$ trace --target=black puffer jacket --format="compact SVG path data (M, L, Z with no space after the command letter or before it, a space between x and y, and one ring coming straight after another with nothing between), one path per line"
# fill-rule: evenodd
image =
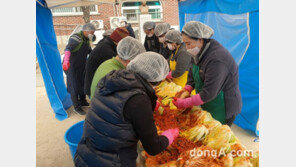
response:
M94 48L90 54L88 59L87 60L85 70L84 92L86 95L90 96L90 89L93 77L97 69L103 62L116 56L117 55L116 46L114 42L109 37L105 37L102 41L98 43L96 47Z
M135 166L135 161L137 157L137 153L136 149L138 140L150 131L151 128L154 132L149 136L153 137L150 146L157 148L157 152L152 153L157 154L166 148L168 144L168 141L166 137L157 135L156 128L153 122L153 118L150 122L149 127L141 125L134 125L133 122L128 120L125 115L129 115L130 119L137 114L126 113L125 105L134 97L145 96L151 98L151 93L155 95L152 88L148 84L147 82L138 75L128 70L120 70L116 71L113 71L101 79L94 95L91 101L91 105L85 120L83 131L83 135L74 158L75 166L102 166L106 167L113 166ZM155 99L147 103L145 108L150 108L152 117L152 110L155 106ZM138 127L145 127L149 130L142 128L145 132L139 131ZM138 108L136 113L141 114L142 111ZM142 140L144 148L145 148L147 142ZM149 138L146 135L145 138ZM150 107L146 106L151 105Z

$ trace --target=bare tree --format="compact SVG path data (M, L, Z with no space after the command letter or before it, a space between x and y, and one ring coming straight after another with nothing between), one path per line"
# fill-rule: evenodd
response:
M90 21L90 6L82 6L81 9L83 12L83 18L85 22L85 23L89 23Z

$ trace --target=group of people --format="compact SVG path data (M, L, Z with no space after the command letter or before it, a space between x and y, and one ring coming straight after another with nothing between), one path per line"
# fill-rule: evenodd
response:
M184 88L179 92L181 98L176 99L172 102L179 108L187 108L195 106L199 106L211 113L214 118L222 123L231 126L235 118L241 111L242 102L238 84L238 66L231 55L219 42L212 38L214 32L212 28L198 21L192 21L187 23L180 32L171 28L168 23L155 24L154 22L147 22L142 26L146 36L144 45L131 34L127 27L131 28L124 19L115 31L109 30L105 32L104 37L92 51L88 42L93 39L94 29L93 25L89 24L84 25L82 31L70 37L65 53L63 68L67 74L67 87L71 95L75 111L81 114L85 113L80 107L88 104L84 95L90 96L91 104L86 116L83 131L83 135L74 158L75 166L136 166L137 150L137 144L139 140L147 153L151 155L159 154L170 145L179 134L179 129L168 129L158 136L153 117L153 112L158 102L153 88L166 79L171 80Z

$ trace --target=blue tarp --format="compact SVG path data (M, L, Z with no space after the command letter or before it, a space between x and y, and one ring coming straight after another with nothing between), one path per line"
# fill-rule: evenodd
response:
M51 11L47 8L44 0L37 0L36 3L36 53L39 65L43 78L47 93L51 106L55 113L57 120L65 120L68 116L66 110L71 107L72 103L70 95L67 91L64 81L60 55L57 47L56 36L54 31L52 15Z
M259 4L258 0L187 0L183 2L179 2L180 31L187 22L194 20L203 22L213 28L215 32L213 38L219 41L224 47L228 49L239 66L239 84L242 95L243 105L242 112L237 117L234 123L246 130L249 130L259 136L258 130L256 128L259 117Z

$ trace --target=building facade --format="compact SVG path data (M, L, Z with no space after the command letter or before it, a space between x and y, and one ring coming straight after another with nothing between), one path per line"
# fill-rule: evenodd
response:
M142 2L130 2L120 1L117 5L113 4L99 4L91 7L90 14L90 20L99 20L103 21L103 29L108 30L106 29L115 28L112 25L113 20L111 19L114 17L123 16L127 17L128 21L132 26L137 37L139 30L139 23L140 7L142 4ZM83 15L82 10L78 7L71 8L64 8L52 9L53 17L53 22L55 31L57 36L68 36L72 33L76 26L84 24ZM152 20L158 23L166 22L170 24L174 29L179 29L178 0L160 0L158 1L147 1L148 11L151 16Z

